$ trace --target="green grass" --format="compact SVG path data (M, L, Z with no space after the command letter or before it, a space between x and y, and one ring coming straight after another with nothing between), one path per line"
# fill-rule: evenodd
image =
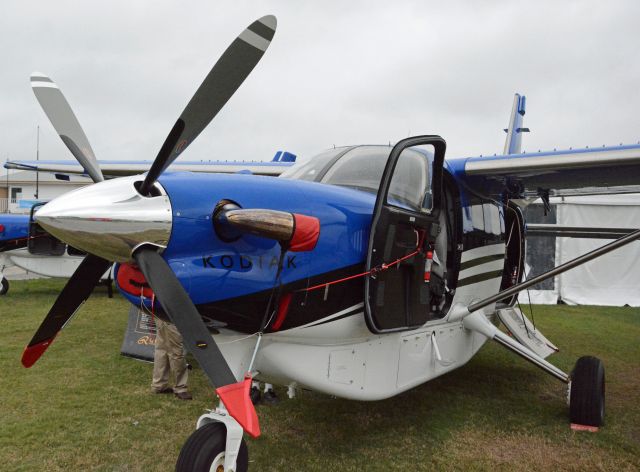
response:
M557 366L570 371L577 357L589 353L603 358L607 371L607 423L598 434L572 432L569 428L564 385L495 344L487 345L467 366L387 401L366 403L343 400L303 391L295 400L283 400L275 406L258 406L263 434L258 440L248 440L251 471L526 470L639 470L640 462L640 310L633 308L575 307L534 307L537 325L562 351L550 358ZM151 365L119 356L127 315L128 305L119 297L110 300L100 287L33 369L20 367L20 354L65 282L57 280L13 282L10 293L0 300L0 470L15 471L51 470L150 471L172 471L180 448L193 429L198 416L213 405L213 394L200 370L193 370L189 383L195 398L193 402L181 402L168 395L150 395Z

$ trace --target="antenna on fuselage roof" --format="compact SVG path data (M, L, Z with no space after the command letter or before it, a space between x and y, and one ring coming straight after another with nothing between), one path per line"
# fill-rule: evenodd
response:
M530 132L529 128L522 127L524 117L526 110L526 97L516 93L514 97L513 105L510 117L508 128L503 130L508 134L505 141L504 153L505 155L512 154L521 154L521 149L522 133L526 132Z

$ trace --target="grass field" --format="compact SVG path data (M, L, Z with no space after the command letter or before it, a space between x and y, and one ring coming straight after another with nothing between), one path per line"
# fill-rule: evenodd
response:
M251 471L528 470L640 470L640 309L633 308L571 307L534 307L535 320L544 333L562 349L550 360L567 371L581 354L592 354L602 358L607 370L607 423L598 434L572 432L569 428L564 385L496 345L488 345L464 367L395 398L380 402L360 403L304 392L294 400L284 400L276 406L258 406L263 434L258 440L248 440ZM151 365L119 356L125 326L128 307L122 298L109 299L100 287L34 368L28 370L20 367L20 354L63 285L59 280L13 282L9 295L0 298L0 471L68 470L131 471L170 471L198 416L213 404L213 394L200 370L193 370L190 382L195 401L181 402L170 395L150 395Z

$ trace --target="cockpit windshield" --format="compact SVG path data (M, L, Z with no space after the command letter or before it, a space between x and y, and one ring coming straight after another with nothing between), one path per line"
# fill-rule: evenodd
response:
M320 182L336 185L344 186L375 193L377 193L384 170L391 148L386 146L359 146L349 151L336 162L326 173Z
M318 181L320 177L324 174L325 168L337 157L350 149L349 147L340 147L325 151L320 154L315 156L306 162L294 166L288 169L279 176L283 178L306 180L309 181Z
M284 172L280 177L306 180L347 187L376 194L379 188L382 176L392 148L391 146L370 146L342 147L329 150L320 154L301 165L290 169ZM431 205L425 201L430 194L430 179L428 153L419 152L414 149L405 149L399 160L389 190L389 198L394 204L411 209L423 211Z

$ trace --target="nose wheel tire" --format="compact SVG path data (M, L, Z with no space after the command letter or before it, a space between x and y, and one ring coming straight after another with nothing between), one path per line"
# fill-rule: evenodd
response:
M595 357L585 356L578 359L571 376L570 409L570 417L571 423L575 424L598 427L604 425L605 401L605 377L604 366L601 360Z
M1 281L0 290L0 295L4 295L8 292L9 288L9 281L5 278L3 277Z
M181 450L176 466L176 472L224 472L224 463L226 439L226 428L224 424L215 422L207 424L193 432L185 443ZM248 469L248 452L246 444L243 438L241 444L236 463L236 472L246 472Z

